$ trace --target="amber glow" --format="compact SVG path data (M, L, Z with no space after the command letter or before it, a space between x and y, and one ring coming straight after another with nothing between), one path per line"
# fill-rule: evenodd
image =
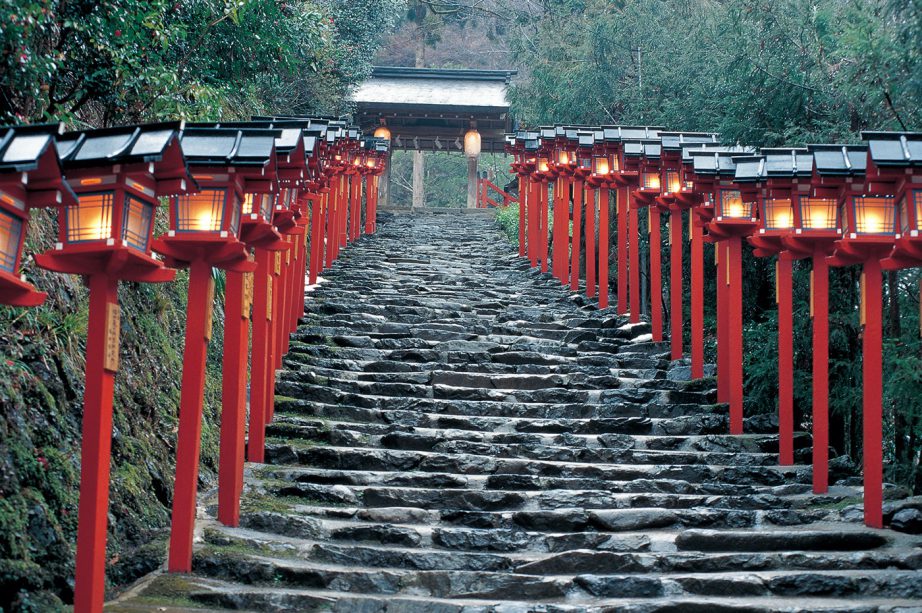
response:
M565 151L558 151L558 165L569 165L569 154Z
M374 137L383 139L387 140L391 140L391 133L389 129L385 126L381 126L374 131Z
M766 230L779 230L788 229L793 226L793 211L791 199L765 199L764 204L765 216L764 225Z
M102 179L97 177L95 178L80 179L80 185L98 185L102 184Z
M892 234L894 230L894 220L895 208L893 199L888 197L855 197L854 202L856 230L860 234Z
M76 242L104 240L112 237L113 192L103 192L105 193L87 194L78 195L78 205L66 207L66 233L68 242Z
M205 190L197 194L181 196L177 200L177 230L181 232L220 232L223 219L223 212L225 200L225 191L221 189Z
M721 192L721 216L732 218L744 218L748 217L745 206L742 199L741 192L737 190L725 190Z
M246 215L254 213L254 200L256 195L249 193L244 195L244 200L242 206L242 214Z
M547 158L541 157L543 158L539 158L537 165L539 172L545 173L549 171L549 163Z
M660 177L658 173L650 172L644 172L643 175L643 183L642 188L652 190L659 190L661 186L661 181Z
M594 174L599 176L604 175L608 175L610 172L610 166L607 157L594 157Z
M11 214L4 211L0 211L0 270L4 270L11 273L15 272L17 262L22 226L21 220Z
M130 247L146 252L151 232L153 216L153 205L138 198L126 195L123 215L122 234L122 240Z
M829 198L811 198L803 197L800 199L801 211L801 223L804 230L837 230L837 203L835 199Z
M916 222L916 229L922 229L922 190L918 190L913 192L913 199L915 212Z
M678 193L681 189L681 182L679 178L679 173L675 171L667 171L666 174L667 185L667 189L668 193Z
M464 141L464 152L467 157L478 157L481 152L481 135L477 130L471 129L465 134Z

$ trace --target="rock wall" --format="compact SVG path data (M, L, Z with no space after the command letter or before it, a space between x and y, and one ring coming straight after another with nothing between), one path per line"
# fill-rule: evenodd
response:
M72 601L76 538L88 293L80 277L47 273L30 264L25 267L29 279L50 295L45 305L32 309L0 307L0 611L53 611ZM122 307L121 364L115 391L108 549L108 575L110 592L162 564L173 490L176 436L188 276L181 271L175 282L163 285L121 284L118 297ZM200 486L207 487L216 477L223 307L219 298L215 308L215 334L209 348ZM26 254L47 249L56 235L55 221L50 213L33 214ZM218 279L219 295L224 284Z

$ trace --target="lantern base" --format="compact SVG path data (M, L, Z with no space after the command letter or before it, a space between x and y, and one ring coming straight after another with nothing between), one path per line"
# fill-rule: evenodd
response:
M754 254L758 257L771 257L786 251L792 259L804 259L812 256L813 250L801 247L797 245L788 245L785 236L779 235L760 234L747 237L747 240L754 249Z
M632 192L630 201L631 203L631 207L635 209L642 209L653 205L655 198L659 195L659 191L637 190Z
M280 234L287 234L297 223L298 216L291 210L282 210L278 211L275 211L273 217L273 224L278 230Z
M55 272L69 274L92 275L104 272L111 278L125 281L154 283L171 282L175 277L176 271L166 267L163 262L135 249L123 246L108 246L100 244L90 245L70 245L62 249L34 255L34 259L40 267Z
M892 237L878 237L868 236L866 237L841 239L835 242L835 255L827 258L829 265L839 267L865 263L870 260L880 260L885 258L892 252L894 243Z
M246 222L241 225L240 238L242 242L249 246L264 249L268 251L284 251L288 249L288 244L281 238L281 234L270 224L263 222Z
M171 266L179 268L187 268L195 261L200 261L221 269L247 272L251 270L247 261L247 250L245 245L235 238L224 238L208 233L190 233L186 235L168 236L162 236L152 242L154 250L164 255Z
M749 219L741 220L735 219L731 220L725 219L718 221L712 219L708 225L708 232L718 240L722 240L737 237L746 237L751 235L758 228L758 223Z
M922 266L922 237L916 237L904 236L896 240L894 249L890 256L882 261L883 268L886 270L895 270Z
M629 187L637 185L640 172L634 171L615 172L612 181L618 187Z
M47 294L36 290L32 285L22 280L15 275L4 271L0 271L0 304L13 306L28 307L38 306L45 301Z

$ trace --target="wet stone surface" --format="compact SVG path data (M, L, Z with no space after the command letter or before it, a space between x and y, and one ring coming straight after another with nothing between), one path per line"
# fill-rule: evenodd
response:
M691 382L688 361L669 362L668 345L651 343L648 323L636 324L566 290L557 280L529 269L486 216L418 215L387 219L376 234L350 246L307 298L307 315L295 333L278 381L275 419L268 429L267 466L247 466L241 528L218 525L210 505L179 607L146 607L144 597L111 605L113 611L184 610L194 608L275 611L502 613L592 611L922 611L922 537L921 502L888 503L884 516L900 531L864 529L854 464L836 459L829 495L813 496L809 465L778 467L776 416L749 416L744 436L728 435L727 407L715 404L714 378ZM796 434L797 458L809 461L811 441L808 432ZM144 589L155 597L161 577Z

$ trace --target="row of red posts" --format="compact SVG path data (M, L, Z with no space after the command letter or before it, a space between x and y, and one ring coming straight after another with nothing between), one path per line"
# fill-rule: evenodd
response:
M90 290L76 563L75 612L96 613L103 608L114 384L119 365L120 312L117 295L118 281L161 283L173 281L178 269L188 269L189 286L168 570L175 572L190 571L196 503L207 341L211 340L216 268L226 274L219 474L219 521L233 527L239 523L244 461L263 462L266 424L272 420L276 372L288 347L288 339L303 314L306 283L314 284L349 242L375 231L378 179L385 169L389 142L361 135L358 129L334 118L261 117L249 122L196 124L163 123L64 133L59 125L0 127L0 304L31 307L43 303L45 296L19 275L30 208L58 207L59 239L52 250L33 256L38 266L55 272L84 275ZM154 217L160 198L168 199L169 231L154 239ZM249 433L247 438L247 369L250 365Z
M690 325L692 378L704 377L704 242L715 244L718 402L729 404L730 433L743 433L742 241L745 237L758 257L777 257L780 464L794 464L792 261L811 259L811 316L813 324L813 492L828 491L828 266L861 265L861 323L863 327L863 387L864 511L867 526L882 528L882 271L922 266L922 133L865 132L863 145L822 144L799 148L755 149L721 144L718 134L663 131L652 127L603 126L594 128L557 126L507 135L506 147L520 182L519 254L575 291L581 286L580 234L585 227L585 291L605 309L609 303L609 197L615 192L617 221L617 312L639 323L641 310L639 210L647 209L649 237L650 322L654 341L663 341L661 216L669 216L671 358L683 359L683 327ZM687 215L691 250L691 321L683 318L683 214ZM598 216L597 257L595 240Z

